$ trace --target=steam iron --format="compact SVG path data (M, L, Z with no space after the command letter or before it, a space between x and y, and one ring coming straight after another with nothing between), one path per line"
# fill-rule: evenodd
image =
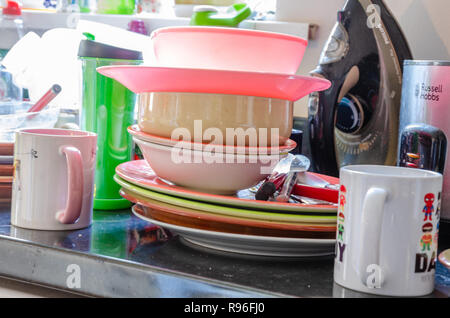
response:
M318 67L310 74L331 80L332 86L326 91L312 93L309 98L308 117L310 132L310 146L314 170L324 174L338 176L340 167L355 164L369 164L396 165L403 65L403 60L412 58L408 44L400 28L382 0L348 0L342 11L339 11L337 21L322 52Z

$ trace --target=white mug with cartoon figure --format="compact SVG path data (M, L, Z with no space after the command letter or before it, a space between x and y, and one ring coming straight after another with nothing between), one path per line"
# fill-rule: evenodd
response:
M76 130L60 129L23 129L16 132L14 152L14 171L11 212L11 224L18 227L41 230L70 230L88 227L92 221L92 212L97 141L97 135L94 133Z
M400 167L369 165L354 165L341 168L340 175L340 192L339 196L334 279L337 284L350 289L373 294L389 296L422 296L432 293L434 289L435 267L437 256L437 243L440 212L440 203L443 178L441 174L430 171Z

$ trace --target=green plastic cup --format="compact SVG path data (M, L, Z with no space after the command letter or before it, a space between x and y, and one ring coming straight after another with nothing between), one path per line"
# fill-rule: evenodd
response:
M96 172L95 176L94 205L94 210L111 210L124 209L132 206L129 201L121 197L119 193L120 187L113 179L116 167L122 163L133 159L133 142L131 136L127 133L127 128L134 123L134 112L136 101L136 95L118 82L102 75L95 70L99 67L110 65L137 65L142 63L142 54L139 52L127 50L106 45L89 40L85 40L80 44L79 57L82 62L82 92L81 129L97 133L98 139Z

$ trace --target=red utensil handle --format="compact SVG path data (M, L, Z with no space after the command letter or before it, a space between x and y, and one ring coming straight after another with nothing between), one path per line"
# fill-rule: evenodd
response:
M338 203L339 192L338 190L323 188L315 187L306 185L296 184L293 189L292 193L301 196L312 198L314 199L326 201L334 203Z
M62 89L61 88L58 84L54 84L32 107L27 111L30 112L36 112L40 111L46 106L60 93Z

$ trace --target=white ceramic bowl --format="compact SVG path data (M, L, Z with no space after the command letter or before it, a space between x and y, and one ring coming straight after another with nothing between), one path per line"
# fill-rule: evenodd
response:
M231 146L218 144L202 143L189 141L185 141L182 139L173 139L150 134L142 131L137 124L128 127L128 132L134 137L143 141L166 146L182 146L185 148L195 150L201 150L205 149L208 151L215 151L225 153L248 154L271 154L286 153L291 151L296 148L297 144L294 140L289 139L288 138L284 144L270 147Z
M181 186L209 193L222 194L233 194L239 190L249 188L257 184L270 174L273 168L287 153L268 155L245 155L229 153L213 153L206 151L198 151L176 147L166 146L149 142L133 137L133 139L140 148L145 159L159 177L165 180Z

